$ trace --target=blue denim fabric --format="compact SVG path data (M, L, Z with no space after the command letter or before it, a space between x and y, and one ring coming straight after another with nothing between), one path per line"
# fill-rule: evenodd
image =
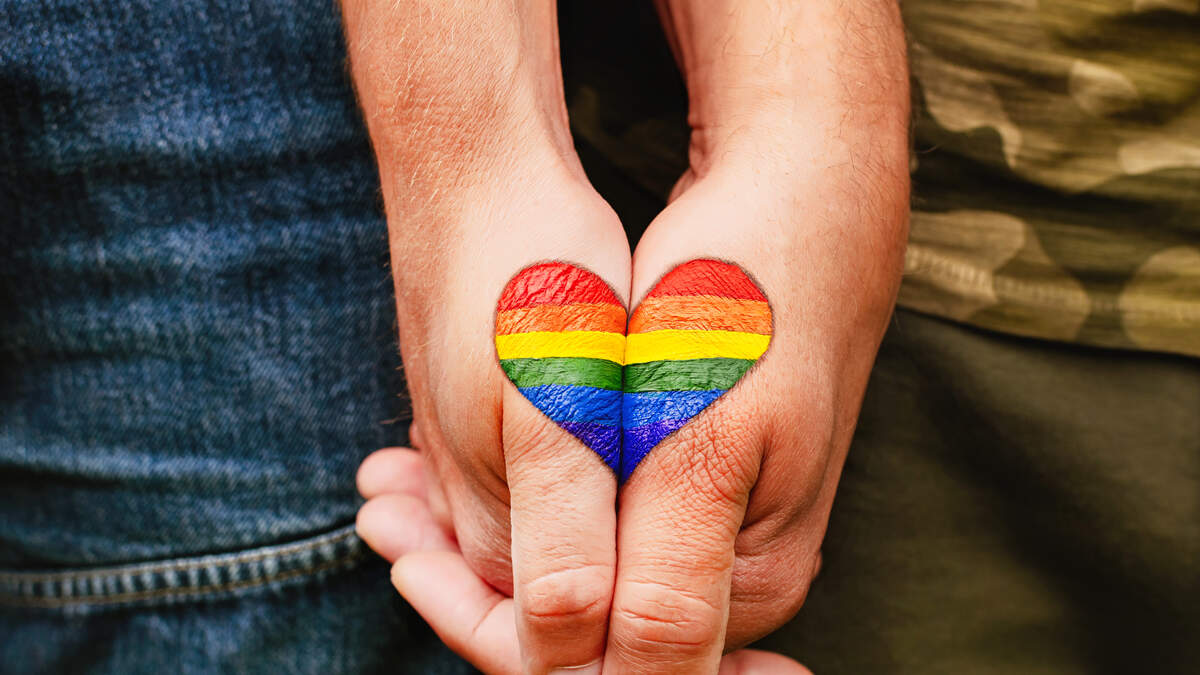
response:
M374 161L345 71L345 57L335 3L297 0L0 0L0 495L0 652L4 672L337 671L462 669L389 589L385 570L347 529L357 508L354 471L367 452L404 441L408 415L396 347L386 242Z
M0 590L10 602L0 604L0 672L13 673L402 673L445 675L474 672L449 652L390 587L386 564L367 551L350 526L304 541L233 553L115 567L56 572L0 573Z

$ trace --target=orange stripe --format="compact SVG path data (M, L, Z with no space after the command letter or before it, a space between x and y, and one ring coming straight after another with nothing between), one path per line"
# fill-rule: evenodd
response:
M496 334L501 335L530 332L595 331L625 333L626 313L622 306L606 303L577 303L565 305L542 305L524 308L504 310L498 312L496 322Z
M636 308L630 320L628 332L632 334L660 330L714 330L733 331L767 335L771 334L771 312L766 302L709 296L659 296L647 298Z

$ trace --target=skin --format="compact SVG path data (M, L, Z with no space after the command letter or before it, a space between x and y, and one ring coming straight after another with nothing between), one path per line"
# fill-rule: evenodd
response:
M389 448L367 459L358 476L366 503L358 527L367 543L395 563L396 586L451 646L488 673L548 672L554 668L588 666L572 672L803 672L799 666L762 653L729 652L778 627L798 610L819 567L820 544L871 364L894 304L907 225L907 79L898 9L888 0L765 1L669 0L657 5L690 91L691 166L631 258L617 217L590 187L572 151L562 96L552 1L348 0L343 4L354 79L377 153L393 257L402 351L415 413L413 443L421 452ZM770 299L775 329L767 356L736 387L649 454L622 490L599 457L537 411L509 382L495 362L492 324L496 299L512 274L538 260L568 260L599 274L628 306L681 261L715 257L734 262L751 273Z
M359 488L369 500L359 520L371 519L372 545L386 559L395 563L391 574L394 585L431 625L444 642L486 673L524 673L516 631L515 602L480 579L466 563L452 536L438 524L430 510L424 477L424 454L405 448L395 448L378 451L365 461L359 473ZM807 669L787 658L760 651L743 649L723 657L718 668L721 675L812 675ZM586 667L567 670L572 675L590 670Z
M393 261L401 350L429 484L430 513L450 533L468 568L491 588L512 597L525 656L519 668L492 672L540 671L594 661L602 654L615 573L616 479L599 457L545 417L514 388L496 362L493 319L500 292L517 271L544 260L568 260L601 276L627 307L631 273L630 248L616 215L588 184L571 145L559 71L553 3L545 2L444 1L431 3L350 0L342 4L353 77L377 156ZM371 501L359 513L360 532L379 551L389 550L388 507Z

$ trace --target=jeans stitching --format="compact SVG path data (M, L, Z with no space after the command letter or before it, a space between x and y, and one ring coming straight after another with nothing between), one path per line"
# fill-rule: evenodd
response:
M246 589L284 581L298 577L317 574L341 567L349 567L366 556L366 551L358 550L349 555L325 562L312 567L295 569L271 577L190 588L166 588L106 595L93 596L86 598L66 597L0 597L0 605L23 607L56 608L72 605L107 605L166 598L188 598Z
M112 604L162 598L180 598L252 588L354 564L366 556L366 547L356 535L354 526L350 525L306 540L252 551L206 556L187 560L114 566L87 571L80 570L44 573L30 572L0 572L0 605L55 607ZM204 578L178 579L167 575L199 571Z

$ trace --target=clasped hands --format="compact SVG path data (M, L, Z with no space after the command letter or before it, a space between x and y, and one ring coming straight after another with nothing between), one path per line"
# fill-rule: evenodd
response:
M389 229L402 355L413 404L412 446L378 451L359 470L359 532L376 551L394 562L393 583L451 647L486 673L607 672L806 672L785 657L737 649L776 628L797 612L820 565L820 544L874 354L887 324L898 283L907 218L907 85L898 15L892 3L660 2L660 13L689 88L692 130L689 168L631 256L621 222L589 184L571 146L558 66L553 2L346 0L343 5L353 74L378 160ZM726 393L656 442L623 484L601 448L536 399L504 359L554 357L538 351L498 354L498 303L520 271L543 261L563 261L602 279L621 308L636 308L681 263L718 259L747 271L770 304L769 349Z

